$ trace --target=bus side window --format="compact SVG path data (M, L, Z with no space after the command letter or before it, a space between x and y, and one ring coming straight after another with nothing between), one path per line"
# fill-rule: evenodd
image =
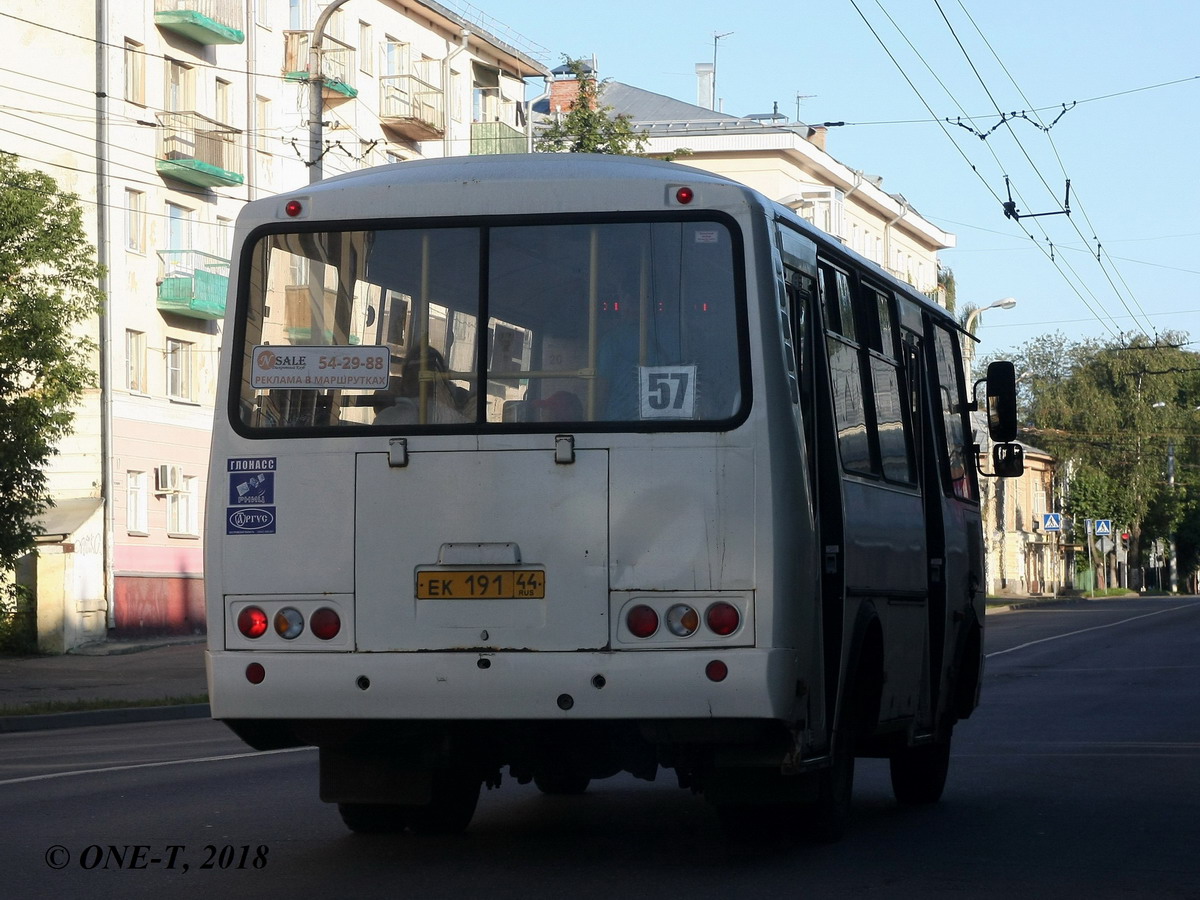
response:
M838 441L843 468L851 472L875 475L879 474L874 423L864 375L864 355L856 340L858 332L849 274L822 262L820 284L822 304L826 320L826 345Z
M947 329L936 325L933 329L937 386L935 393L940 405L945 449L944 470L950 492L959 498L970 499L975 496L973 482L970 452L967 439L968 433L964 424L965 402L956 352L957 344L953 335Z
M902 390L901 368L895 336L897 330L891 293L872 286L863 285L863 295L870 349L869 356L881 469L885 479L910 485L916 480L912 438L912 417Z

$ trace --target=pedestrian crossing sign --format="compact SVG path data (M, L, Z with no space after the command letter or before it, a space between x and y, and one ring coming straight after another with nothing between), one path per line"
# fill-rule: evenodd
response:
M1112 524L1110 519L1097 519L1095 521L1094 534L1099 537L1110 537L1112 534Z
M1062 529L1062 513L1043 513L1042 530L1046 532L1060 532Z

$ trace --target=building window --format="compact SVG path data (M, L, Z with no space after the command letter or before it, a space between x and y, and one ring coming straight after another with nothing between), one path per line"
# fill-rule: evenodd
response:
M193 211L182 206L168 202L166 206L167 216L167 249L175 251L193 249L192 234Z
M230 218L217 215L215 229L215 252L227 259L232 258L234 223Z
M167 495L167 528L170 535L198 536L197 479L193 476L183 476L179 491Z
M344 43L345 39L344 18L344 11L341 9L336 9L329 17L326 22L325 33L340 42Z
M171 59L166 59L167 75L165 109L172 112L191 111L195 110L193 72L192 67Z
M145 54L143 45L126 37L124 44L124 94L127 101L141 105L145 105Z
M126 388L131 391L139 393L148 393L146 365L146 335L142 332L126 329L125 336L126 368Z
M289 30L308 30L307 0L289 0Z
M360 69L364 74L373 75L374 61L372 50L373 45L371 24L359 20L359 51L358 56Z
M261 96L256 96L255 105L254 148L260 152L269 152L268 132L270 125L270 100Z
M129 251L144 253L146 248L146 197L144 192L126 188L125 193L126 235L126 246Z
M167 394L172 399L189 401L193 400L192 356L193 344L173 339L168 339L166 343Z
M232 99L232 83L218 77L215 81L215 116L218 122L228 124L233 122Z
M126 471L127 532L137 534L148 534L148 508L147 473L142 471Z
M410 45L387 35L381 49L383 70L384 76L408 75L410 68Z

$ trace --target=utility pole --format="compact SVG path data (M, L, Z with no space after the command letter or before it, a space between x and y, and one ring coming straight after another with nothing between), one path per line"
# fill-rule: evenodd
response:
M1169 548L1168 569L1169 589L1172 594L1178 593L1178 575L1176 555L1176 546L1174 528L1168 536ZM1167 470L1169 491L1173 498L1175 482L1175 452L1174 439L1169 439L1168 446Z
M314 24L309 43L309 158L310 184L320 181L323 176L323 122L324 100L323 96L324 80L321 57L321 48L326 24L336 10L347 2L347 0L333 0L322 11Z

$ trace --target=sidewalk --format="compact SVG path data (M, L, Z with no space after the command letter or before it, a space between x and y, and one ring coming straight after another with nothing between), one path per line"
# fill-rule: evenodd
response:
M208 716L207 703L166 706L132 706L169 698L198 697L207 694L203 636L100 642L82 646L63 656L0 657L0 733L121 722ZM24 715L12 713L48 703L101 702L114 708L91 711Z

